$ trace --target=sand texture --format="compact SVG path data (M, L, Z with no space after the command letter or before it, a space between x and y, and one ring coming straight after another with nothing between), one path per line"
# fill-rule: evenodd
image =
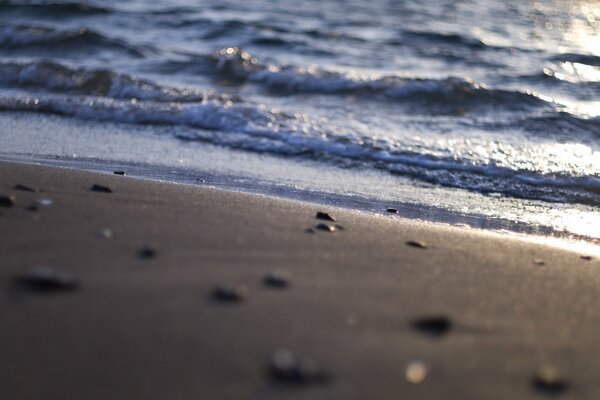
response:
M377 215L241 193L133 179L129 177L0 162L0 284L0 399L529 399L546 398L597 399L600 392L600 265L597 255L585 260L579 253L509 237L406 220L397 215ZM329 213L337 222L316 219L318 211ZM318 224L338 227L331 232Z

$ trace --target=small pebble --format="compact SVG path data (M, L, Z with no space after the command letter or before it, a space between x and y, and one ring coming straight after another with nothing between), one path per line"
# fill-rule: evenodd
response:
M336 222L336 219L331 216L330 214L324 212L320 212L320 211L316 213L316 219L325 220L333 222Z
M534 259L533 262L534 264L539 265L545 265L545 261L540 259Z
M409 246L422 249L426 249L427 247L427 246L424 242L420 241L408 241L404 243Z
M334 232L338 229L336 228L338 227L330 225L326 224L318 224L315 228L319 230L325 231L328 232Z
M96 184L94 184L91 188L90 190L98 192L107 193L112 193L112 190L108 187Z
M426 379L428 372L428 368L424 363L417 361L410 363L407 367L405 371L405 378L409 383L416 384L422 383Z
M115 176L116 175L125 176L126 174L126 172L121 170L116 170L118 171L114 171Z
M39 190L35 189L25 185L19 184L18 184L14 186L14 189L17 190L29 192L39 192Z
M588 261L592 260L592 257L588 255L581 255L580 258L584 260Z
M274 271L265 275L263 281L265 285L274 288L278 288L282 289L290 286L290 281L286 274L282 272L278 271Z
M307 228L306 230L305 228L305 232L309 234L314 234L315 232L315 230L311 228Z
M304 385L327 382L329 378L328 374L314 361L310 359L300 359L288 350L278 350L271 360L270 369L271 378L280 383L299 385Z
M544 392L548 394L556 395L560 394L564 392L568 389L568 382L561 378L555 369L550 367L542 367L536 374L533 378L532 382L534 387L539 391Z
M20 286L42 292L48 292L72 290L77 288L78 284L76 280L68 274L57 272L47 267L36 267L25 273L15 277L15 282Z
M0 207L11 207L15 206L16 202L16 197L13 195L0 195Z
M157 253L156 250L153 249L148 247L147 247L140 249L138 252L138 256L143 259L148 259L156 257Z
M101 229L97 232L100 237L108 239L112 239L114 236L114 234L112 230L108 228L105 228Z
M452 328L452 322L447 318L443 316L431 316L417 319L413 321L413 326L417 331L421 333L429 336L438 338L443 336L449 332Z
M53 204L53 200L49 198L42 198L44 199L39 199L34 201L31 205L27 207L27 210L32 211L37 211L42 207L48 207L52 205Z
M205 183L205 180L204 179L196 178L196 182L199 183Z
M386 208L386 212L395 214L399 212L398 211L396 208Z
M247 290L245 286L220 285L214 288L212 292L212 297L216 300L221 302L232 303L237 303L242 301L246 298Z

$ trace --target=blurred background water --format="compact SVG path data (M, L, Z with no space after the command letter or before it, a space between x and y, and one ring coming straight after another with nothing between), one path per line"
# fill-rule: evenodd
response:
M0 152L5 158L47 160L64 165L94 166L109 162L139 166L139 174L189 182L197 175L228 177L229 186L277 194L309 193L335 203L378 209L382 204L399 204L414 216L449 220L481 227L549 233L600 241L600 1L434 0L426 2L329 0L292 2L260 0L238 1L88 1L84 2L0 0Z

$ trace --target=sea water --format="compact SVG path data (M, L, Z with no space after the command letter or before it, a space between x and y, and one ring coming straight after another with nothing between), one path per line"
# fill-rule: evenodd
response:
M435 0L426 2L379 0L279 1L116 1L0 0L0 158L104 170L117 165L140 176L266 193L382 212L388 206L398 207L400 215L477 227L572 237L600 243L600 3L587 1Z

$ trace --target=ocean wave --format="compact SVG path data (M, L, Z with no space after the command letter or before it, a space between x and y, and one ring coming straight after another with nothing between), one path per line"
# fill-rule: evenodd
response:
M465 79L455 77L443 79L427 79L397 76L386 76L374 78L367 75L353 72L343 73L329 71L315 66L297 68L293 67L283 67L272 64L264 64L247 52L237 47L223 48L214 55L217 70L222 74L233 79L260 84L271 90L288 93L343 94L353 94L362 97L375 95L397 101L406 101L453 106L483 107L500 106L508 110L518 110L538 106L550 106L553 104L534 93L490 88L485 85Z
M165 125L170 126L174 135L180 139L207 142L228 147L283 156L296 156L323 162L330 162L347 167L368 165L391 173L404 175L429 183L487 193L499 193L508 196L558 202L572 202L600 206L600 174L592 175L581 174L575 171L545 172L533 168L517 169L497 163L491 160L463 158L459 154L436 154L425 147L426 153L415 151L418 147L404 148L396 143L389 143L363 136L336 133L327 123L311 120L305 116L281 112L250 104L209 100L192 104L123 100L103 98L63 96L37 97L15 97L1 96L0 101L0 110L41 112L94 120L140 124ZM465 155L470 154L465 146Z
M568 62L584 64L592 66L600 67L600 56L593 55L589 54L569 53L564 53L552 57L552 61L563 62Z
M0 49L16 50L32 48L36 51L41 51L50 53L54 55L63 51L68 51L73 48L78 49L104 49L121 51L135 57L144 57L148 49L142 49L128 43L125 40L109 38L101 34L86 28L82 28L71 30L61 30L45 26L19 25L0 25Z
M90 15L108 14L112 12L111 9L86 2L38 2L22 1L18 2L12 1L0 1L0 12L21 12L27 15L37 15L64 18L62 17L80 17Z
M120 74L107 70L93 70L82 68L73 68L57 63L46 61L24 63L0 63L0 85L7 87L25 88L60 93L67 93L108 97L116 99L131 99L148 100L160 102L201 102L208 99L220 99L224 101L230 100L228 96L218 95L211 91L205 91L190 89L183 89L161 86L147 80L141 79L125 74Z

